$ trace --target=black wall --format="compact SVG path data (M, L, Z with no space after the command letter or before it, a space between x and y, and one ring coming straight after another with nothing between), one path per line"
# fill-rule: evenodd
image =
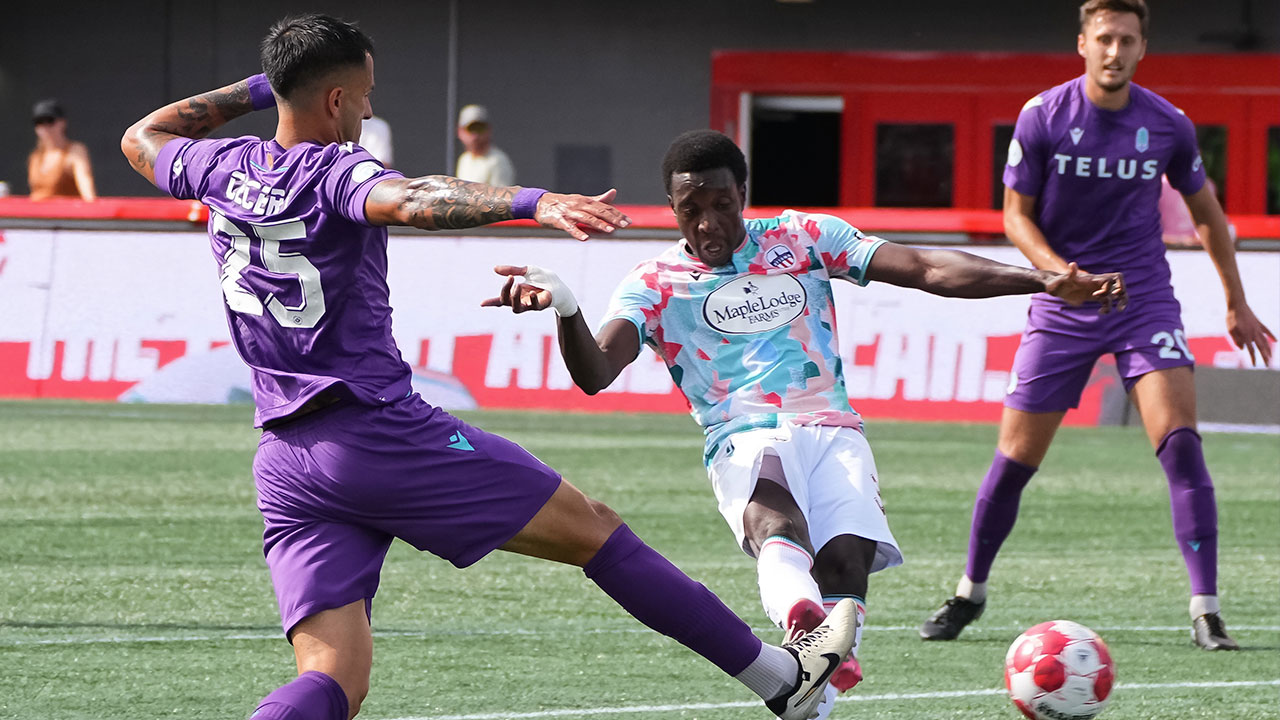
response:
M899 3L846 0L782 3L771 0L545 0L541 2L458 0L458 102L487 104L494 122L496 143L512 156L521 184L554 185L556 145L605 146L609 151L612 179L625 203L663 203L657 166L669 140L681 131L708 124L711 51L718 49L900 50L1074 52L1076 0L989 0L979 3L933 0ZM454 124L446 109L449 0L406 2L342 2L126 0L114 3L28 0L7 8L0 30L0 176L18 195L26 192L25 161L34 140L28 114L34 100L56 95L68 110L71 135L89 145L102 195L153 195L159 193L133 173L117 150L120 135L133 121L162 104L237 80L258 71L256 45L270 23L288 13L319 11L358 21L377 43L375 111L393 125L397 166L411 175L453 172L444 147ZM1253 49L1275 53L1280 47L1280 0L1148 0L1154 9L1149 52L1232 52L1232 45L1207 35L1240 31L1247 15L1260 39ZM234 121L223 134L272 134L275 114L263 113ZM585 192L604 188L557 188Z

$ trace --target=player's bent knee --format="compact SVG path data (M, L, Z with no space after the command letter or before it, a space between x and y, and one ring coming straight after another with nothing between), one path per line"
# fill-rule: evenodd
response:
M775 514L753 514L749 511L744 516L744 531L747 542L754 554L758 554L766 541L772 537L780 537L785 538L799 545L812 554L807 532L805 528L790 518Z
M623 524L623 520L618 513L605 503L587 497L588 503L597 526L606 539L619 527Z
M842 535L832 539L817 552L813 572L821 587L854 585L864 586L876 553L876 542L851 535Z

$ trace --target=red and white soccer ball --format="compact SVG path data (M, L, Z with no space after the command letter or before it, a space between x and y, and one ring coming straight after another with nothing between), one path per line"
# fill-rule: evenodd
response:
M1024 632L1010 646L1005 659L1005 681L1011 700L1026 717L1035 720L1089 720L1102 711L1107 704L1115 678L1115 667L1108 648L1099 636L1087 627L1071 621L1057 620L1038 624Z

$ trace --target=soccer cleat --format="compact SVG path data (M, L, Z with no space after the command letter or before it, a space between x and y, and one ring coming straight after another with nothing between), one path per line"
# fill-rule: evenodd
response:
M976 603L958 596L954 596L946 601L942 607L925 621L918 632L923 640L951 640L956 638L965 626L981 617L986 602Z
M863 677L862 671L859 663L857 659L853 657L847 657L837 670L833 674L830 682L832 686L842 693L850 689L859 683Z
M791 643L818 627L826 616L826 613L822 606L808 599L800 599L789 609L787 616L783 644Z
M808 599L801 599L795 603L788 612L783 644L792 642L817 627L826 616L825 609ZM858 684L863 677L861 668L856 658L848 655L831 677L830 684L840 692L844 692Z
M1207 613L1193 620L1191 633L1194 643L1201 648L1207 650L1239 650L1240 647L1237 642L1228 635L1219 613Z
M818 706L824 699L826 688L832 675L852 649L856 627L856 605L852 599L842 599L820 625L792 642L786 642L782 646L794 655L798 662L797 683L791 692L765 702L766 707L782 720L809 720L818 716Z

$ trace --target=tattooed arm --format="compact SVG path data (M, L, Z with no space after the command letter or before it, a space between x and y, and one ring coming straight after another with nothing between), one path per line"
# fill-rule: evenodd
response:
M162 147L171 140L178 137L197 139L202 138L221 125L252 110L248 80L243 80L236 83L173 103L154 111L137 122L126 131L121 141L121 149L135 170L153 184L156 159Z
M446 176L425 176L418 178L395 178L381 181L370 191L365 204L366 217L372 224L411 226L427 230L471 228L513 218L512 205L520 187L497 187ZM612 206L616 191L611 190L601 195L593 197L546 192L537 202L534 219L545 227L559 229L580 240L588 240L588 232L609 233L630 223L629 218Z

